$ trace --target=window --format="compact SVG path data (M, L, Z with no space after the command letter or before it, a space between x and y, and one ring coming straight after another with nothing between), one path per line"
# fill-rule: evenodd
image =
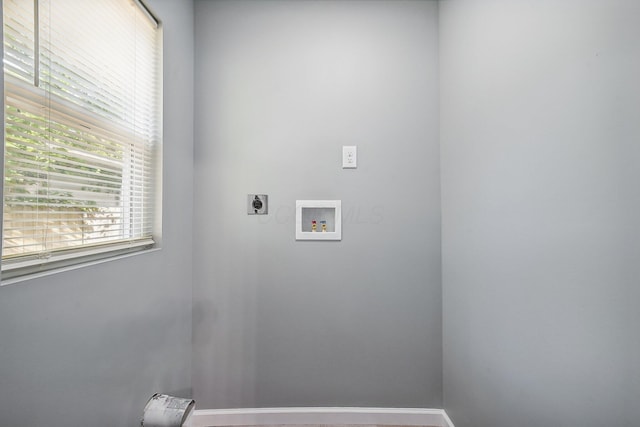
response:
M4 166L2 268L3 279L153 247L159 214L157 206L159 187L161 120L160 69L161 65L160 38L157 21L138 0L3 0L4 123Z

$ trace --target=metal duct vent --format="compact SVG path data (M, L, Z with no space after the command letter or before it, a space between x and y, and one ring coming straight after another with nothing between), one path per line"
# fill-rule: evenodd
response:
M195 400L180 398L162 394L154 394L145 406L143 417L141 423L141 427L183 427L190 417L195 405Z

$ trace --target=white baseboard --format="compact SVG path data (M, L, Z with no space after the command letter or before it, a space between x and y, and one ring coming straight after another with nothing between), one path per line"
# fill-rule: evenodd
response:
M315 408L265 408L243 409L203 409L194 411L190 421L190 426L197 427L282 425L299 425L312 424L316 425L341 424L416 426L455 427L443 409L397 408L345 408L341 407L331 408Z

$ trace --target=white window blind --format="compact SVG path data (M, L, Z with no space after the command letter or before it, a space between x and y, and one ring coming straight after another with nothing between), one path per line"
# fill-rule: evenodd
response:
M153 244L154 227L159 213L155 209L161 132L160 121L160 38L157 23L138 0L3 0L4 35L4 194L2 257L3 278L102 256L147 247Z

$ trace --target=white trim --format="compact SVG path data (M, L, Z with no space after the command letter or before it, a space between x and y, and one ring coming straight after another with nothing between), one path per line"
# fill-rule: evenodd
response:
M276 425L306 425L349 424L372 425L380 424L385 425L455 427L443 409L396 408L317 407L310 408L260 408L238 409L196 409L190 422L191 427L245 426Z
M154 244L153 238L145 238L137 240L129 240L107 243L100 245L87 246L51 252L44 258L40 258L36 255L29 257L16 258L14 262L10 257L2 263L2 271L5 272L36 266L41 266L49 264L53 264L75 259L81 259L84 257L90 257L107 253L117 253L137 249L146 246L151 248Z
M444 418L446 427L455 427L453 423L446 412L445 412L443 408L442 412L443 418Z
M85 262L83 262L62 267L48 270L41 272L0 280L0 287L45 277L56 274L75 270L100 264L137 256L151 253L161 251L162 247L155 247L153 248L107 257Z

